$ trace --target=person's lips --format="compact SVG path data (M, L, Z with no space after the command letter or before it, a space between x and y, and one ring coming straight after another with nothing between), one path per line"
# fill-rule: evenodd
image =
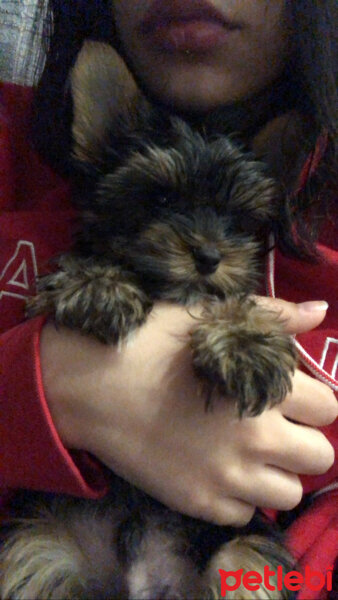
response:
M161 49L174 52L178 51L195 52L207 50L222 44L231 32L241 28L241 24L230 21L211 5L202 0L171 0L170 4L168 0L154 0L140 26L140 33L152 44Z

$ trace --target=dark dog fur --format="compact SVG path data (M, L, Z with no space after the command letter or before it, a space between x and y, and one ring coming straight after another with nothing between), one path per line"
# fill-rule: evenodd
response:
M123 343L146 319L156 299L190 306L200 302L204 310L191 335L192 360L197 374L203 382L208 403L220 395L237 403L239 415L254 416L283 399L290 388L295 359L292 341L284 334L280 316L261 307L248 297L257 290L261 259L265 248L261 241L271 230L277 214L279 198L275 183L265 175L262 166L226 136L212 131L212 122L199 132L180 119L151 106L141 93L122 60L107 46L86 43L73 71L72 86L74 105L74 155L84 174L88 191L81 196L82 227L72 252L59 258L59 270L39 280L38 295L29 302L29 314L51 313L59 323L110 344ZM263 571L264 566L288 565L287 553L259 514L246 528L215 527L174 513L112 475L112 493L100 503L24 492L23 501L13 512L23 520L9 529L1 556L0 593L2 600L36 598L215 598L220 596L219 568ZM250 592L250 598L271 598L264 587L257 593ZM226 595L230 598L246 598L243 587ZM288 597L285 589L277 598Z

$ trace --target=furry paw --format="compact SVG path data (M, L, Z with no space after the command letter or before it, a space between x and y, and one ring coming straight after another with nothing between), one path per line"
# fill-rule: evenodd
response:
M294 595L285 587L281 590L277 590L277 567L282 565L284 573L292 570L292 563L291 558L281 544L268 538L257 535L249 535L247 536L240 536L223 545L211 559L203 575L203 582L206 593L204 597L213 600L226 597L227 600L284 600L290 600ZM256 590L248 590L248 586L244 585L243 578L247 572L260 576L262 583L258 585ZM267 586L265 583L264 568L269 567L269 581Z
M282 331L282 326L276 314L266 311L251 301L245 300L231 299L226 304L215 304L192 334L193 363L197 374L207 382L210 393L216 389L218 393L233 398L237 403L239 415L255 416L259 414L268 406L272 406L282 401L291 389L291 377L295 367L295 350L291 338Z
M60 264L61 270L41 278L39 282L37 295L29 300L27 304L27 315L30 317L45 313L54 315L56 323L80 331L85 334L91 334L103 343L115 343L124 338L144 322L152 306L151 302L132 277L124 272L117 266L103 265L79 259L72 256L66 256L61 259Z

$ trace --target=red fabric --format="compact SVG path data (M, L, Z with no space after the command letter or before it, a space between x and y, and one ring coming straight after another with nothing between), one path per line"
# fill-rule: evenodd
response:
M314 502L312 506L291 526L288 532L287 539L288 544L291 551L298 562L300 568L304 573L306 566L310 566L312 572L316 572L323 575L326 581L321 590L313 590L308 585L304 585L298 596L298 600L315 600L319 599L323 600L327 597L328 587L328 573L334 565L338 555L338 488L337 490L320 495ZM314 575L312 583L316 584L316 579Z
M25 487L71 493L94 498L104 493L106 482L103 468L85 453L73 453L64 448L53 425L45 398L39 363L39 335L43 320L39 318L22 324L24 299L34 291L35 276L47 270L49 259L70 245L73 214L69 202L69 186L38 159L29 144L29 107L32 95L32 90L6 84L0 87L0 334L0 395L0 486L3 490L0 505L6 506L6 488ZM288 259L278 253L270 254L268 280L270 293L297 302L316 299L326 299L331 303L328 315L322 326L315 331L297 337L305 356L311 356L313 373L334 385L337 351L337 296L338 272L337 236L331 228L323 234L322 244L323 260L317 267ZM288 532L288 544L302 563L324 571L332 564L337 553L337 492L332 491L319 496L310 510L300 517ZM322 477L302 478L306 491L317 490L333 482L338 470L334 467ZM320 152L320 148L305 166L300 181L304 182ZM324 430L330 440L337 448L337 423ZM324 591L311 596L304 589L298 598L323 598Z
M327 315L323 322L319 327L312 331L297 335L296 340L300 361L303 365L303 369L316 377L328 385L337 393L338 389L337 373L338 339L338 248L332 247L328 248L321 243L317 245L321 253L321 258L318 263L305 263L285 257L277 250L271 253L269 257L267 279L269 295L282 298L295 302L303 302L318 299L326 300L329 304ZM302 478L304 491L308 492L317 490L329 484L338 477L338 460L326 474L320 476ZM338 427L336 423L322 429L336 450L338 449ZM324 235L329 239L329 232L327 228Z
M337 375L338 347L338 239L336 221L326 224L321 233L318 248L321 254L320 262L308 264L285 257L277 250L270 253L267 266L267 283L268 295L296 302L303 302L318 299L326 300L329 304L327 315L322 324L314 330L296 336L296 342L300 360L304 370L330 386L337 395L338 387ZM291 552L299 563L298 569L304 572L308 566L312 572L316 571L327 580L327 574L334 565L338 555L338 492L335 488L338 484L338 460L324 476L302 476L304 494L329 487L328 491L315 497L311 508L301 514L287 532L287 543ZM318 146L306 163L300 177L300 181L303 186L323 153L324 138L320 138ZM324 600L328 595L327 582L321 590L314 590L305 584L297 596L298 600ZM338 445L338 421L322 429L337 453ZM315 576L311 582L316 583Z
M296 343L303 369L327 384L337 393L338 389L337 372L338 348L338 238L336 225L337 218L335 222L327 223L320 236L318 247L322 256L317 264L309 264L287 258L277 250L271 253L268 260L267 281L268 294L295 302L302 302L317 299L326 300L329 304L327 315L322 324L315 330L296 336ZM313 590L305 583L297 596L297 600L325 600L329 593L327 585L330 569L335 565L338 554L338 490L334 488L338 483L338 460L325 475L301 477L305 494L328 487L328 491L315 497L312 506L299 516L287 532L287 543L291 552L298 562L298 569L305 573L306 566L318 574L311 580L314 585L320 576L325 578L325 583L322 589ZM318 146L306 163L300 178L301 185L305 184L323 152L324 138L320 138ZM338 445L338 422L322 429L337 453Z
M0 488L7 489L22 487L55 491L95 498L103 494L106 489L106 478L103 469L94 458L85 453L68 452L63 446L53 424L44 394L39 358L39 336L43 320L39 318L20 324L24 318L24 301L34 290L36 276L47 270L49 259L69 246L71 238L71 227L74 214L69 204L69 186L40 161L29 145L29 108L32 96L31 89L6 84L0 87L0 436Z

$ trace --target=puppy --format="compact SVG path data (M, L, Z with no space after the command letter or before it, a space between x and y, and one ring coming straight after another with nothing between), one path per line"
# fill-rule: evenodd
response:
M199 131L180 118L154 106L145 98L122 59L107 45L86 43L72 72L71 84L74 110L73 130L75 163L84 183L76 201L81 210L81 227L72 251L60 257L57 271L39 280L37 295L28 303L28 315L51 314L57 323L93 336L105 344L124 344L147 318L155 301L163 300L190 307L198 303L203 309L189 338L193 365L205 392L206 407L212 409L213 402L235 402L239 415L254 416L282 400L291 388L291 378L295 365L294 347L277 314L258 306L251 297L260 283L261 260L266 250L265 240L278 216L279 192L274 181L267 177L261 164L237 146L228 136L213 131L212 121ZM219 527L176 514L112 474L111 493L101 501L95 502L54 495L24 492L16 497L12 521L3 533L3 548L0 555L0 595L2 600L85 598L167 599L220 598L220 570L253 570L263 574L265 564L275 571L277 564L289 568L289 556L263 516L256 514L252 522L244 528ZM262 584L256 593L242 587L227 593L227 598L289 598L287 590L271 592Z

